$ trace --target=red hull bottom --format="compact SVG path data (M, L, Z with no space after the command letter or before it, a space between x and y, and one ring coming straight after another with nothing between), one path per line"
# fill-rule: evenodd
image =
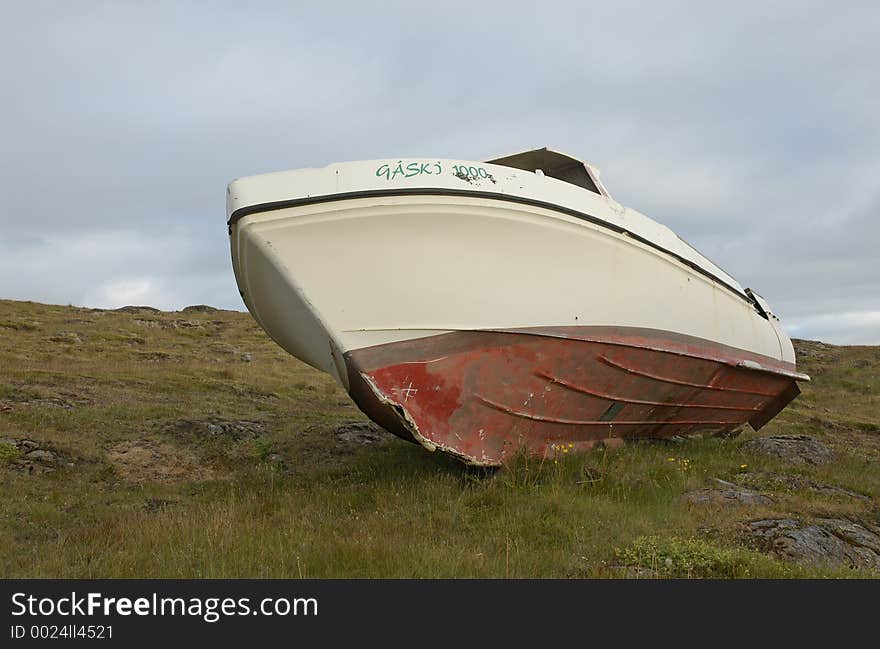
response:
M587 450L598 443L617 444L628 438L666 437L700 432L727 433L749 422L757 430L800 393L794 380L808 378L795 372L795 365L701 339L652 330L611 327L568 327L503 331L457 332L357 350L346 355L351 395L366 414L389 431L432 449L440 449L475 465L499 465L522 448L542 456Z

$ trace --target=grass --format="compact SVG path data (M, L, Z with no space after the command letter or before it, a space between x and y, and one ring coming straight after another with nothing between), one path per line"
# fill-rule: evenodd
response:
M0 444L0 577L610 577L631 576L727 578L856 576L850 570L795 566L752 546L743 536L745 522L761 517L841 517L877 521L880 471L880 347L832 347L800 341L800 366L815 377L798 400L759 434L800 433L816 436L838 452L832 464L793 466L742 449L752 431L735 440L697 439L679 443L637 443L548 462L522 455L495 473L483 473L394 438L369 446L341 440L331 432L338 424L365 419L333 381L285 354L242 312L123 313L0 300L0 438L31 439L63 458L55 472L30 474L17 468L15 447ZM772 505L733 507L688 504L681 494L705 486L710 478L732 479L744 472L766 481L761 490L773 497ZM256 421L256 433L241 439L182 432L173 422L212 419ZM816 492L770 478L782 475L832 484L869 496L867 501Z
M14 445L0 441L0 465L7 464L19 457L20 454L18 450Z

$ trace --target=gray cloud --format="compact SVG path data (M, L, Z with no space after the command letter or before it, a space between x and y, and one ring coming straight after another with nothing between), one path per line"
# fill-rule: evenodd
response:
M168 309L200 302L242 308L230 269L224 219L224 186L232 177L346 160L408 155L486 158L534 146L552 145L596 163L617 199L665 223L744 283L764 293L794 334L838 342L880 342L880 265L876 248L880 242L880 72L879 11L869 2L838 3L831 12L818 2L656 3L533 5L515 12L508 3L378 4L278 4L80 3L29 2L12 5L0 27L0 72L7 88L0 109L5 155L0 156L3 236L0 240L0 296L96 306L148 302Z

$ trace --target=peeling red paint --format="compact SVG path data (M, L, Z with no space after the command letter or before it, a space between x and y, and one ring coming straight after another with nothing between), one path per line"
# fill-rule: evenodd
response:
M585 450L600 442L610 443L620 439L730 430L750 421L759 428L798 394L794 377L802 377L792 364L696 338L644 329L601 327L570 327L499 331L456 332L353 351L346 356L353 398L370 417L397 434L446 451L474 464L498 465L522 447L542 456ZM745 361L764 369L736 365Z

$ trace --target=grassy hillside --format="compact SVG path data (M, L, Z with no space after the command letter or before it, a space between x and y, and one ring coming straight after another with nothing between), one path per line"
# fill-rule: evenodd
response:
M877 576L871 547L880 530L880 347L837 347L798 340L799 364L814 379L798 400L758 434L749 430L737 439L697 439L636 444L543 462L523 457L493 474L482 474L362 424L365 418L332 380L285 354L243 313L198 309L169 313L131 308L113 312L0 300L0 577L743 577ZM811 436L828 453L818 459L774 456L748 440L781 434ZM836 561L797 551L798 535L820 530L824 544L839 550ZM769 534L770 528L790 530L781 536Z

